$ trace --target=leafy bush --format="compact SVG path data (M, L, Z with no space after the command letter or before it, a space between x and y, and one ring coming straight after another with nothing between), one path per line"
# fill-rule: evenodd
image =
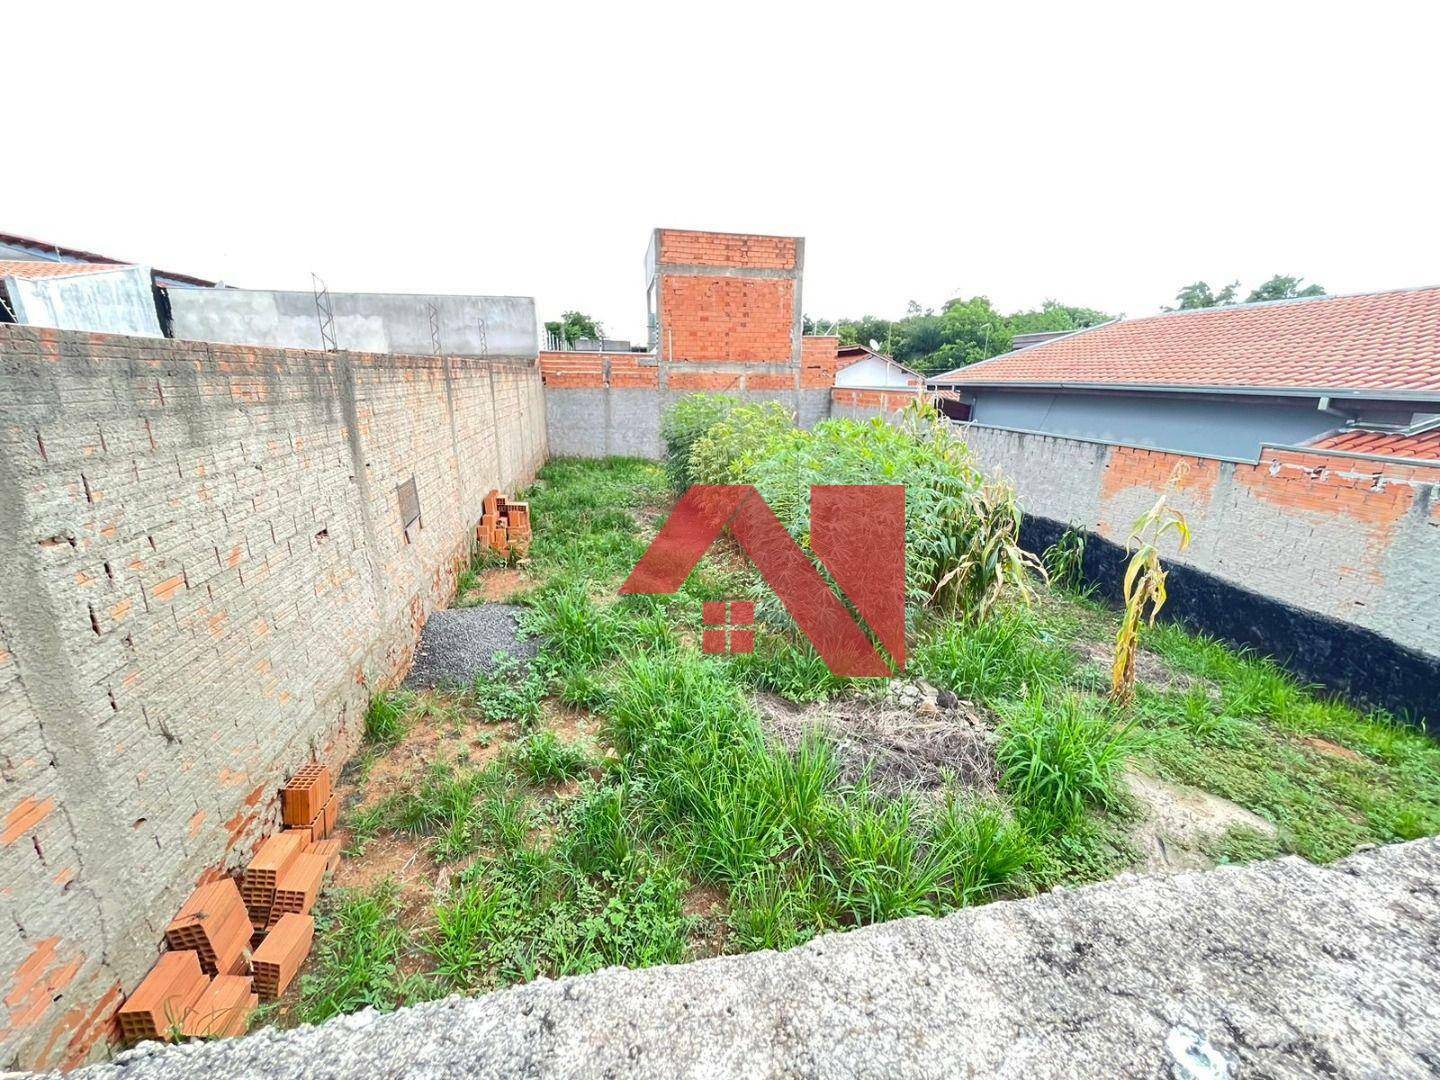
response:
M682 398L662 415L660 434L666 446L666 470L673 486L680 492L698 482L691 470L691 455L694 444L739 404L732 396L697 393Z
M714 423L693 444L690 455L690 470L694 483L711 484L736 484L749 482L753 468L771 451L773 444L788 438L804 437L794 426L792 413L779 403L768 402L754 404L736 405Z

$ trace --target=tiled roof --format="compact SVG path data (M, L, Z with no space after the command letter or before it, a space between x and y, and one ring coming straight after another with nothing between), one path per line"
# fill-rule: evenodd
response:
M57 262L31 260L0 260L0 277L10 276L33 279L59 277L127 269L126 264L98 263Z
M1352 430L1330 433L1306 444L1308 449L1331 451L1440 462L1440 429L1413 435Z
M1440 286L1418 289L1206 309L1108 323L933 377L931 383L971 385L1028 384L1106 386L1156 386L1227 389L1337 392L1386 391L1440 395Z

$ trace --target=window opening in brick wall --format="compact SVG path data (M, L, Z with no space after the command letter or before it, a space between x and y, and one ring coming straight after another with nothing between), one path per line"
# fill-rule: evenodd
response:
M413 524L423 529L417 486L413 475L410 479L399 485L397 489L402 527L407 542L409 542L409 530Z

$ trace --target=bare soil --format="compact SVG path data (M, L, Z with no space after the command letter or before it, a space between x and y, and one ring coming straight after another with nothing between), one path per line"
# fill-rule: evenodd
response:
M801 706L769 693L755 696L764 726L785 746L794 749L808 732L819 729L829 737L839 756L842 779L853 784L867 775L873 788L888 793L938 793L951 781L974 791L993 792L998 782L992 725L977 705L947 695L945 705L930 687L912 683L913 693L902 683L881 699L849 695L826 702Z

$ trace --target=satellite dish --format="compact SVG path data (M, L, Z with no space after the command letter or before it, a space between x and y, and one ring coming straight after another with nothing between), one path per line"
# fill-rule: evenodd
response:
M871 338L869 344L870 351L877 353L881 351L880 343L875 339Z

